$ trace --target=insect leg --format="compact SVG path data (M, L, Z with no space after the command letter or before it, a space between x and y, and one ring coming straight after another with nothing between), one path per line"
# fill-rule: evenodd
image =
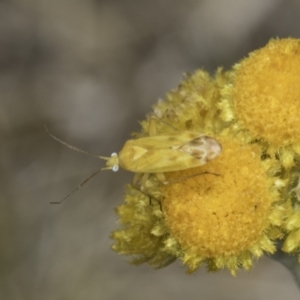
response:
M165 184L166 180L166 178L164 174L165 173L156 173L156 176L158 179L159 180L163 183Z
M146 183L149 178L150 173L149 175L149 173L145 173L142 175L141 182L141 190L142 190L146 187Z
M133 188L140 192L149 198L149 205L152 205L152 199L158 202L158 203L160 207L161 212L162 210L162 205L160 200L147 193L138 187L133 185L133 184L131 185L132 187Z
M152 189L156 190L155 185L155 183L153 187L153 181L148 179L152 176L154 176L153 179L154 180L158 180L158 179L154 174L148 173L140 174L142 173L136 173L134 177L132 187L148 197L149 197L149 205L152 205L152 200L154 200L158 202L160 207L161 212L162 210L162 205L160 199L159 200L156 196L152 195L151 190Z
M152 116L150 119L149 124L149 136L155 136L156 134L156 126L155 122L156 118Z
M137 184L141 175L140 173L135 173L134 178L133 176L133 181L132 185L135 186L137 186Z
M160 207L161 213L163 210L162 209L162 205L161 201L151 196L149 196L149 205L152 205L152 199L158 202L158 203Z
M132 185L136 187L139 186L140 186L140 190L143 191L146 187L146 183L149 178L150 173L143 173L145 174L139 173L135 173L133 180L133 181Z

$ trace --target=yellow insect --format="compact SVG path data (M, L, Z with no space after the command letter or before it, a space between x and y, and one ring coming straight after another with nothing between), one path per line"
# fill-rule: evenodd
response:
M177 171L204 165L206 162L215 158L221 153L221 146L216 140L211 137L190 131L184 131L186 132L175 133L164 135L152 136L141 138L134 140L128 140L123 147L119 154L114 153L109 157L98 157L107 160L106 169L111 169L116 172L120 167L126 170L136 173L152 173Z
M201 166L205 164L209 161L217 157L221 152L221 146L219 142L213 138L193 131L178 131L164 135L156 134L156 130L154 121L155 119L151 117L149 128L149 136L136 139L132 139L127 141L119 153L112 153L110 157L97 156L72 146L59 139L53 135L46 129L50 136L59 142L74 150L94 156L107 161L106 166L92 175L60 202L62 202L91 178L101 171L110 169L115 172L120 168L136 173L138 176L144 174L141 181L141 187L146 181L150 173L155 173L159 180L166 184L164 173L167 172L178 171ZM136 175L134 182L138 179Z

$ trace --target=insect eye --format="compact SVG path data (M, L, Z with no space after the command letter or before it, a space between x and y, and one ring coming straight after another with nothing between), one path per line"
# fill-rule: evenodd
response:
M112 168L113 173L114 172L117 172L119 170L119 166L118 165L114 165Z
M111 157L116 156L117 156L117 153L115 152L111 154Z

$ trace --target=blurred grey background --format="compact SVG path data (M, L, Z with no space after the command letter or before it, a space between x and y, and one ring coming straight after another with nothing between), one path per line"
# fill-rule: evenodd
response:
M159 0L111 0L1 0L0 5L0 160L1 175L0 220L1 245L0 252L0 299L11 300L101 299L144 299L228 299L232 300L269 299L299 299L300 292L289 271L277 262L266 257L258 261L251 272L240 271L235 279L226 271L210 275L202 268L197 274L188 276L179 262L157 272L146 265L135 267L126 263L127 258L110 251L110 232L116 228L115 207L122 202L124 184L131 182L132 174L122 171L116 173L102 172L61 205L50 205L49 201L60 200L92 173L103 166L103 162L70 150L52 140L45 132L43 124L47 124L52 132L71 144L96 154L107 155L119 150L133 131L139 130L138 120L142 120L153 104L181 80L183 72L203 68L213 73L219 65L226 69L253 50L266 44L271 37L300 37L300 0L187 0L183 1Z

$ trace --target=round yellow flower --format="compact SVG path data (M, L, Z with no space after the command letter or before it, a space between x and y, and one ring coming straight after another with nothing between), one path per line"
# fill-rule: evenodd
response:
M251 256L261 256L264 250L272 254L275 250L271 237L275 231L272 213L277 209L273 206L278 200L278 192L274 189L275 179L267 176L267 168L269 162L261 162L261 148L257 145L242 145L233 139L220 139L224 150L218 158L199 168L169 174L168 180L182 177L189 178L162 187L164 197L162 204L167 226L171 233L182 247L183 253L183 261L190 271L194 271L202 261L209 262L209 266L213 266L217 269L227 267L233 274L240 265L248 270L252 263ZM201 259L198 264L193 261Z
M299 148L300 134L300 128L299 124L300 112L300 86L299 81L300 75L300 40L296 39L288 38L286 39L276 39L272 40L263 48L253 52L249 56L234 67L234 76L231 99L233 107L234 114L238 121L256 137L265 139L271 146L280 147L295 143Z

